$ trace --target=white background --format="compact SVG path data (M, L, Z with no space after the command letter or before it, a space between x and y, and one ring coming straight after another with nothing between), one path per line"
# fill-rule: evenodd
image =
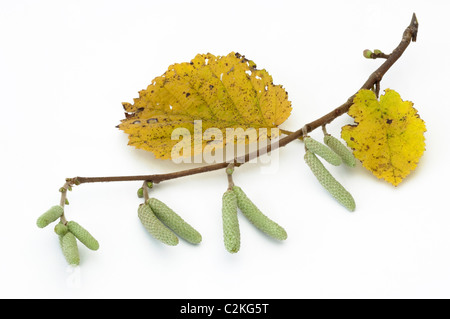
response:
M449 68L448 1L70 1L2 1L0 5L0 97L2 122L0 126L1 163L0 170L0 297L7 298L441 298L450 298L450 221L448 171ZM92 252L80 246L81 266L74 270L67 266L52 228L37 229L35 219L51 206L59 202L59 189L66 177L87 176L134 175L170 172L191 167L155 160L152 154L127 146L127 136L115 127L123 117L121 102L130 102L172 63L190 61L198 52L225 55L234 50L243 54L273 75L274 83L285 86L293 106L292 114L281 128L295 130L344 103L383 61L363 59L363 49L381 49L388 53L398 45L414 11L420 24L417 42L411 45L382 81L382 89L391 88L399 92L403 99L412 101L427 125L425 153L415 171L397 188L377 179L360 165L354 170L343 167L333 168L332 173L355 197L358 206L354 213L347 212L320 186L303 161L303 144L295 141L282 149L273 173L264 173L258 165L246 165L236 170L235 181L267 215L286 228L289 238L283 243L275 242L259 232L240 215L242 244L239 254L230 254L224 249L221 226L221 196L227 186L224 172L220 171L163 183L154 188L153 195L169 205L203 234L203 242L196 247L182 241L175 247L164 246L146 233L137 216L139 182L88 184L77 187L70 194L66 214L90 230L100 243L100 251ZM345 114L327 128L338 137L341 126L352 122ZM318 130L311 134L320 140L322 133Z

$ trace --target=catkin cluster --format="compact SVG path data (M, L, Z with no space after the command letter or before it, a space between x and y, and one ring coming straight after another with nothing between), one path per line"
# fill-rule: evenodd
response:
M148 232L156 239L168 245L173 246L177 245L179 242L177 235L187 241L193 244L199 244L202 240L202 235L165 204L156 198L151 198L145 203L140 205L138 209L138 216L141 222Z
M355 167L355 158L350 150L337 139L329 134L325 134L324 139L324 144L321 143L308 136L304 138L304 140L306 151L304 158L305 161L322 186L340 203L350 211L355 211L355 202L352 196L331 174L322 163L317 156L319 156L331 164L336 166L342 163L350 167Z
M240 187L234 186L225 192L222 197L222 210L223 232L223 236L225 248L231 253L237 253L240 248L240 231L238 217L238 208L248 220L256 227L271 237L279 240L283 240L287 239L287 232L280 226L261 212L257 206L250 200Z
M74 221L69 221L67 222L61 222L57 224L54 229L55 233L59 236L60 245L64 256L67 262L71 265L79 265L80 261L80 257L78 247L77 240L84 244L88 248L95 251L99 249L99 243L88 231L79 224ZM54 222L63 215L64 211L63 207L59 205L55 205L43 214L37 219L37 225L39 228L43 228Z
M241 238L238 216L238 209L257 228L267 235L277 240L287 240L287 234L285 229L269 218L252 202L241 188L233 184L231 176L235 167L229 167L226 171L229 178L229 187L222 197L222 209L223 239L226 250L231 253L236 253L240 250ZM343 163L351 167L355 167L355 159L352 153L338 140L327 133L324 137L324 145L308 136L304 138L306 152L304 158L309 167L322 185L334 198L352 212L355 208L355 202L351 195L331 174L317 157L319 156L331 164L336 166ZM138 216L145 229L156 239L167 245L174 246L179 244L179 236L191 244L199 244L202 240L201 234L164 203L155 198L150 198L138 207ZM36 223L39 228L43 228L60 219L54 230L59 237L60 245L64 256L70 265L80 265L80 256L78 248L78 241L90 249L95 251L99 249L99 243L87 230L74 221L66 221L64 214L64 207L60 205L55 205L39 217ZM144 197L144 187L138 189L138 197ZM154 185L149 181L145 186L150 188ZM66 191L65 187L62 191Z

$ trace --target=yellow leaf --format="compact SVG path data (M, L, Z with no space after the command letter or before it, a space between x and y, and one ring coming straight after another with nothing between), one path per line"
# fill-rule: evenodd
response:
M129 135L129 144L138 148L153 152L156 158L167 159L172 158L172 149L180 140L171 138L172 132L178 128L185 128L190 135L190 155L196 155L208 145L208 141L203 138L194 145L195 121L201 121L202 134L209 128L217 128L222 134L223 139L218 141L215 136L216 147L224 147L226 140L226 128L258 129L267 127L267 133L264 138L270 137L271 129L276 127L282 123L289 117L291 110L291 104L287 97L287 92L279 85L274 85L271 76L264 70L257 70L255 63L236 53L232 52L226 56L215 56L211 54L198 54L191 62L172 64L163 75L155 78L147 88L139 92L139 97L134 100L134 104L123 103L126 117L118 127ZM246 139L246 143L252 142Z
M388 89L378 102L374 92L367 90L360 90L354 99L353 104L350 108L348 114L353 117L357 125L347 125L342 128L341 136L354 151L354 155L362 162L363 166L369 170L376 176L396 186L415 169L420 158L425 150L424 134L426 130L424 121L419 116L412 102L402 100L398 93Z

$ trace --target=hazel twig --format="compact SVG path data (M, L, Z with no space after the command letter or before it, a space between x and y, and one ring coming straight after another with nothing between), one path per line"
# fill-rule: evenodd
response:
M291 132L284 130L281 132L288 135L280 139L278 143L274 146L269 145L264 153L259 150L255 152L246 154L244 158L239 157L239 162L237 156L233 161L235 166L238 167L263 154L269 153L274 150L285 146L295 140L300 139L308 133L333 121L340 116L348 112L356 93L347 99L347 101L327 114L305 125L295 132ZM121 181L143 181L150 180L154 183L158 183L187 176L214 171L225 168L230 164L227 162L221 162L200 167L164 174L128 176L96 177L76 177L68 179L73 184L78 185L84 183L108 182ZM387 57L383 64L376 69L368 78L360 89L366 89L370 90L376 86L379 91L379 84L384 75L401 56L405 51L411 42L416 41L418 30L418 21L414 13L410 23L403 33L401 41L395 49Z

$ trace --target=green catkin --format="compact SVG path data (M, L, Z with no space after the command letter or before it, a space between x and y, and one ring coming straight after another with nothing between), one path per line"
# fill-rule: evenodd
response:
M232 190L236 194L237 200L237 204L239 208L249 221L259 229L268 235L276 239L281 240L287 240L287 234L284 229L261 212L256 206L246 195L240 187L234 186Z
M150 234L156 239L168 245L173 246L177 245L179 242L178 237L167 227L156 217L151 208L148 204L141 204L138 209L138 215L141 222Z
M305 161L311 169L314 174L324 188L339 202L350 211L355 211L355 202L352 196L330 173L312 151L307 150L304 157Z
M193 244L197 244L201 242L202 238L201 234L190 225L186 222L177 214L170 208L165 204L159 200L155 198L151 198L146 202L151 208L156 217L180 237Z
M337 166L338 166L343 163L341 157L328 147L327 146L308 136L304 138L304 141L306 149L321 157L331 164Z
M76 238L88 248L95 251L99 249L99 244L97 240L85 229L80 225L74 221L70 221L67 223L67 227L70 232L73 233Z
M227 190L223 195L222 200L222 211L223 231L224 245L228 252L233 253L237 253L240 248L240 232L238 219L237 214L237 198L235 193L231 190Z
M328 134L324 136L324 143L329 147L337 154L341 157L343 162L348 166L351 167L355 167L356 163L356 160L353 154L341 141L334 137Z
M80 258L77 244L76 237L71 232L67 232L64 236L60 236L60 242L63 254L66 259L67 262L71 265L79 265L80 261Z
M54 205L56 206L53 206L38 218L36 223L39 228L43 228L47 226L51 223L55 221L63 215L64 211L63 207L59 205Z

